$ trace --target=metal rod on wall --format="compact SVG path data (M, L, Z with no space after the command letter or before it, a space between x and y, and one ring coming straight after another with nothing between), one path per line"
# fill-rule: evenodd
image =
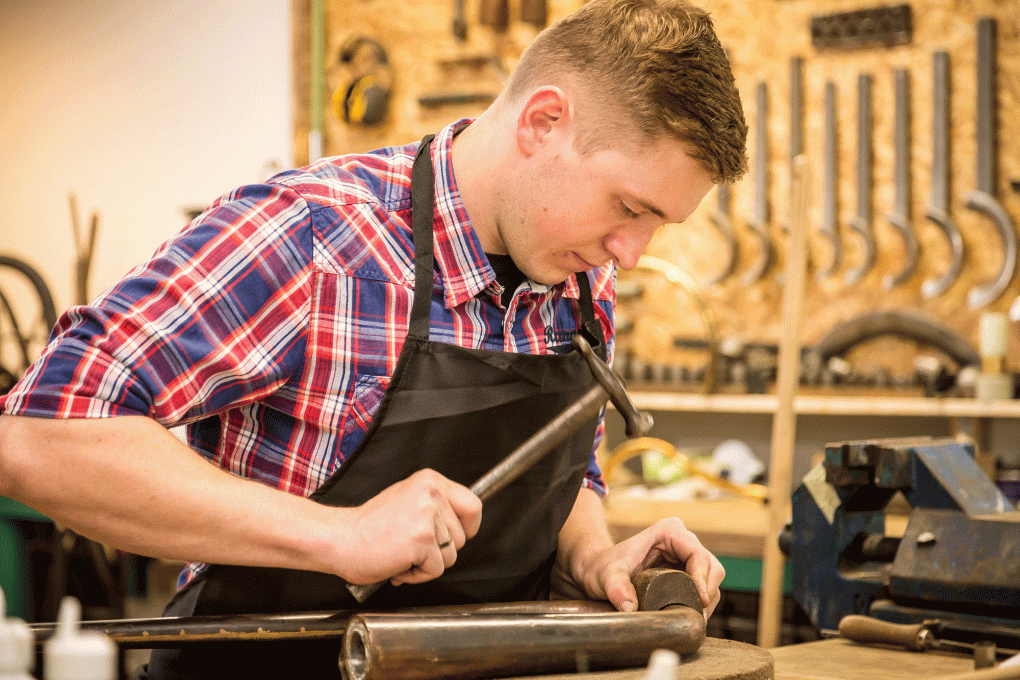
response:
M311 0L309 45L310 53L310 123L308 139L309 163L323 157L324 96L323 98L324 80L325 29L325 0Z

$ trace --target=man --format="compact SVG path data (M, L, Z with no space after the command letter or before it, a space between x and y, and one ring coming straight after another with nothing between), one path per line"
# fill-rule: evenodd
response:
M555 594L607 599L624 612L636 608L630 576L657 560L683 567L695 578L709 614L718 600L723 567L678 520L661 522L615 546L607 534L600 496L604 487L592 453L603 426L594 420L484 507L466 487L586 390L594 378L569 339L579 332L610 360L615 267L632 268L660 224L686 220L713 185L744 173L746 127L729 66L706 14L677 0L596 0L541 34L524 54L505 92L475 121L460 121L418 144L322 161L226 196L91 306L69 310L44 354L0 406L0 494L17 498L89 537L135 553L191 561L168 614L289 611L355 606L342 583L390 582L365 607L533 598ZM157 650L147 671L150 678L333 676L337 650L333 647L262 645L246 650ZM186 422L190 447L179 443L164 428Z

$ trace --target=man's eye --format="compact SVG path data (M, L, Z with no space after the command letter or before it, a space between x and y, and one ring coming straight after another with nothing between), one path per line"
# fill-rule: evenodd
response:
M632 210L623 202L621 200L620 205L622 213L627 217L632 218L636 217L640 214Z

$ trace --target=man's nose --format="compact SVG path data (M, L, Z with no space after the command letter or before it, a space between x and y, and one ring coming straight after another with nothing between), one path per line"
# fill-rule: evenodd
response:
M611 234L605 241L604 246L611 255L621 269L628 270L636 267L639 259L647 247L655 230L643 229L624 229Z

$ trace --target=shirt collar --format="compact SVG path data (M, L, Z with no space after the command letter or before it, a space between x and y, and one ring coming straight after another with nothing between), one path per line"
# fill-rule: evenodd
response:
M495 282L496 276L482 248L480 241L467 213L457 186L452 164L452 142L455 132L463 126L471 123L473 119L462 119L440 130L432 142L431 155L434 171L434 254L443 282L446 307L452 308L464 303ZM589 273L592 284L593 298L597 300L612 300L616 269L611 262L602 267ZM532 291L540 293L559 287L565 297L577 299L579 293L575 276L570 276L562 283L550 286L528 280Z
M467 213L457 186L452 164L452 142L454 133L459 127L471 123L472 119L463 119L444 128L437 133L432 143L431 154L435 179L434 235L435 257L440 273L443 278L446 305L450 308L460 305L478 294L495 280L495 275L482 248L480 241Z

